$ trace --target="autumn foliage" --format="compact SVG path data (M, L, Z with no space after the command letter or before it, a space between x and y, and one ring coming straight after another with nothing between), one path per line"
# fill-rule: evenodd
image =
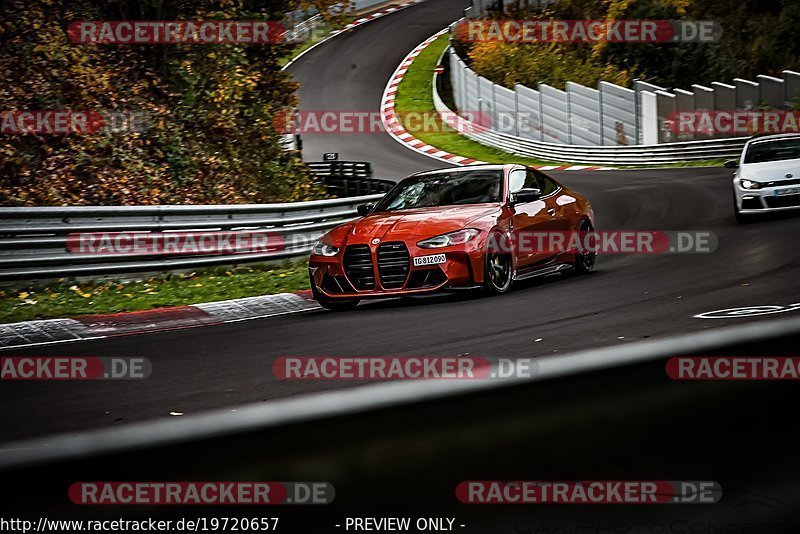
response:
M470 61L473 69L479 74L508 87L517 82L534 88L541 82L563 89L565 80L589 86L605 81L629 86L633 79L638 78L666 87L690 88L692 84L709 84L714 81L730 83L735 78L753 79L760 74L779 76L783 69L796 70L800 49L797 26L800 15L800 2L792 0L559 0L539 10L537 0L503 1L504 13L497 8L489 14L494 18L582 20L663 20L714 21L722 27L721 39L712 43L535 43L519 44L504 42L458 43L459 53Z
M202 0L6 0L0 8L0 72L5 73L0 88L0 110L88 110L134 112L146 117L144 130L137 132L103 131L89 135L0 135L0 206L237 203L304 200L321 194L311 183L307 170L296 154L281 151L271 117L296 101L296 86L277 66L280 59L293 51L290 45L71 45L65 33L71 22L83 20L282 20L286 12L300 6L298 1Z

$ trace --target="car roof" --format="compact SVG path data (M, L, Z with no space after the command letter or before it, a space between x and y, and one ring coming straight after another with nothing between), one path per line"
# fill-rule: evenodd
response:
M503 170L515 166L514 164L476 164L474 165L469 165L457 167L452 167L428 170L412 174L411 176L421 176L429 174L437 174L453 172L461 172L478 170L495 171Z
M754 137L748 141L748 145L750 145L768 141L787 140L796 139L800 138L800 133L786 133L782 134L774 134L763 136Z

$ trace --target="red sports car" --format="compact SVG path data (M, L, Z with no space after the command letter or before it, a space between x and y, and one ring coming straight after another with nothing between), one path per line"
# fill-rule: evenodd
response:
M402 180L376 204L359 206L360 218L332 229L314 244L309 263L310 282L314 297L325 309L353 309L361 299L411 295L452 288L480 288L489 294L507 293L514 281L568 269L583 273L593 269L596 256L592 251L575 249L556 251L520 245L522 234L578 232L594 231L594 213L586 199L539 171L515 164L503 165L478 165L421 172Z

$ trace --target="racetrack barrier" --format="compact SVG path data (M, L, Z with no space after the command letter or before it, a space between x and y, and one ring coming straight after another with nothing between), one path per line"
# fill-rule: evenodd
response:
M518 84L515 88L516 99L510 99L509 91L475 74L450 47L442 62L448 66L453 84L453 95L457 108L491 113L493 125L502 125L503 129L478 127L463 119L456 125L453 119L454 113L444 102L435 82L433 98L436 109L445 121L468 137L484 145L495 147L513 154L544 160L597 165L661 165L689 161L731 158L738 156L749 137L735 137L659 143L661 129L658 117L666 118L675 108L674 96L643 82L637 82L637 91L601 81L597 90L569 82L565 92L541 83L536 90ZM644 119L636 114L637 95L646 111ZM515 110L508 112L509 102L515 102ZM495 102L497 95L502 95L500 104ZM645 144L637 144L639 137L643 137ZM502 120L498 114L498 110L504 112Z
M290 203L235 205L189 205L90 207L0 207L0 280L24 280L146 272L165 272L221 265L231 265L296 258L308 254L314 241L330 229L357 216L356 209L358 205L377 201L383 194ZM82 233L113 233L117 232L170 233L202 233L229 232L236 236L263 232L281 237L281 249L232 254L220 253L183 255L157 250L150 254L81 254L69 250L70 237Z

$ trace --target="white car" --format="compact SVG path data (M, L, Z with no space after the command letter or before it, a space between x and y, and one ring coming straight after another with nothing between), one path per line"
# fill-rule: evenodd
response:
M800 134L781 134L753 138L745 144L740 159L727 161L724 167L736 169L733 179L734 205L736 220L740 223L749 221L754 215L796 209L800 209Z

